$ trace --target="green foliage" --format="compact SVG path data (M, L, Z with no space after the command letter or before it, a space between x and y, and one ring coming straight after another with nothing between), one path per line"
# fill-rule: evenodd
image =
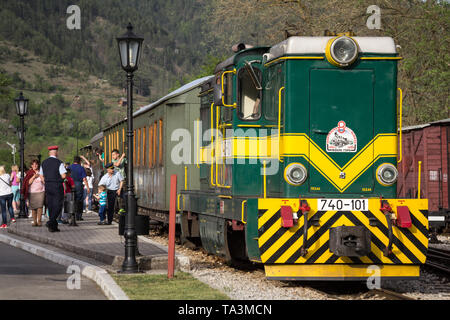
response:
M189 74L195 73L203 61L202 57L208 52L206 44L198 39L205 31L206 12L203 7L209 1L201 0L168 1L164 0L143 1L101 0L82 0L77 3L81 10L81 30L69 30L66 26L66 20L69 16L66 12L67 6L74 4L69 0L42 0L38 1L20 0L3 0L0 15L0 36L33 52L50 64L63 64L77 70L72 76L81 78L83 73L90 73L109 80L119 87L123 87L123 73L120 69L116 37L124 33L126 24L131 20L136 28L136 32L144 37L144 49L139 70L136 74L142 81L136 81L135 85L138 92L146 96L153 94L153 100L165 94L174 83ZM17 51L13 51L16 61L26 62L28 58ZM44 85L36 89L48 92L56 89ZM46 70L49 77L57 76L56 70ZM0 50L2 57L8 55Z
M358 36L391 36L399 47L398 52L403 58L398 64L398 84L404 91L404 125L410 125L428 122L450 117L449 98L450 79L449 75L450 9L450 1L432 0L328 0L324 1L312 0L292 0L288 1L268 0L217 0L211 2L212 9L211 20L212 32L204 36L209 43L218 43L218 47L226 47L239 42L260 45L264 43L270 45L277 43L292 35L309 36L322 36L325 30L339 33L351 30ZM378 5L381 10L381 30L368 30L366 23L369 16L366 10L371 5Z
M0 147L0 165L6 166L5 167L5 169L7 173L11 173L11 167L14 163L14 160L11 147L6 144L6 142L3 146L3 142ZM16 164L20 164L20 159L19 146L18 144L16 145L15 162Z
M34 75L35 79L33 90L35 91L44 92L51 92L55 91L55 86L51 85L48 81L44 80L44 78L40 75L36 74Z

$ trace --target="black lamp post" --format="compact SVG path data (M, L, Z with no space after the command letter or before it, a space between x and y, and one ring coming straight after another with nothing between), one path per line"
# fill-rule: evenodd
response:
M127 210L126 221L124 230L125 244L125 256L122 268L122 272L127 273L133 273L138 272L138 267L136 259L137 237L135 226L135 217L137 213L137 203L134 191L133 164L133 99L133 72L137 70L140 56L142 43L144 39L135 35L132 31L133 27L130 22L127 27L127 32L117 39L122 67L127 74L127 164Z
M27 115L28 108L28 104L29 100L25 98L21 91L19 97L15 99L16 109L17 113L20 117L20 126L21 124L19 139L20 137L20 156L21 174L20 178L21 186L23 186L24 170L24 143L25 145L24 138L24 116ZM28 214L25 211L25 202L22 194L20 191L20 212L18 218L27 218Z

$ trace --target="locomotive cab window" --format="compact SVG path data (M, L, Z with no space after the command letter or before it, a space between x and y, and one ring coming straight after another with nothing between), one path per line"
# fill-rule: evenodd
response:
M261 81L261 72L258 68L254 68L249 64L247 64L246 67L240 69L238 76L238 88L239 110L238 109L239 117L243 120L256 120L260 118L261 114L261 89L260 85Z
M232 97L233 88L232 84L233 82L232 73L228 73L224 75L223 80L224 81L223 85L224 91L222 92L224 100L223 98L223 100L226 105L232 105L233 103L233 95Z
M266 120L277 121L278 117L279 100L278 99L279 89L284 86L283 73L283 67L282 63L272 67L265 73L265 88L263 96L265 112L264 112Z

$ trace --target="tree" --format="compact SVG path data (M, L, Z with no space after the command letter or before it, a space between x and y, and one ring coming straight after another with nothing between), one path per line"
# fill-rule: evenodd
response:
M224 48L238 42L275 44L283 40L287 36L293 35L314 36L322 36L325 30L336 32L345 32L351 30L359 36L391 36L400 47L399 52L404 59L399 65L399 85L404 88L404 123L408 125L436 120L450 116L449 101L449 40L450 6L448 2L435 0L307 0L216 0L213 10L213 31L210 38L217 37ZM369 6L375 4L381 8L381 30L370 30L365 26L369 15L365 12Z

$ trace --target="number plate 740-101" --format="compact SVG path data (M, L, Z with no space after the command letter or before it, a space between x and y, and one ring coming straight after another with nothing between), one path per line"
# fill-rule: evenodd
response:
M351 211L367 211L369 208L369 204L368 199L318 199L318 210L323 211L336 211L340 210Z

